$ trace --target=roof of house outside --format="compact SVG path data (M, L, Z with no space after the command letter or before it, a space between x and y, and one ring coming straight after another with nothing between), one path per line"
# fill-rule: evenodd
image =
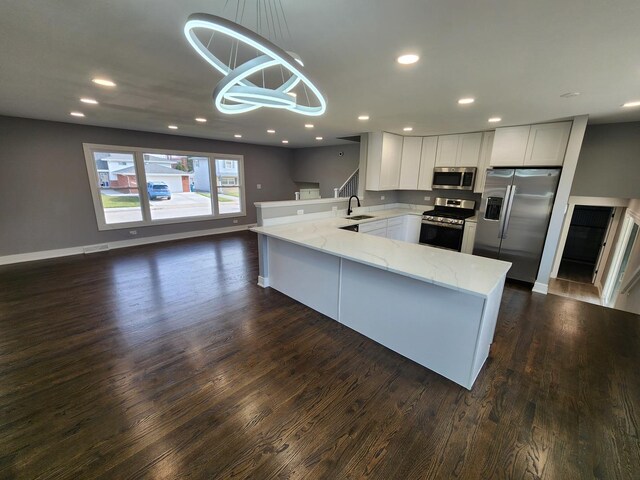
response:
M173 175L186 175L190 176L193 173L188 172L167 167L153 163L145 163L145 172L148 176L150 174ZM135 168L132 166L123 169L112 172L113 173L121 175L135 175Z

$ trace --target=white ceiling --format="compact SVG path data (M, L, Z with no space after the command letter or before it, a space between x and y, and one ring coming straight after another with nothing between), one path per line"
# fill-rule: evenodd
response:
M487 130L489 116L502 116L502 125L524 124L589 114L591 123L640 121L640 108L622 110L621 103L640 99L640 2L636 0L391 0L283 0L295 50L304 60L307 73L326 96L329 108L323 117L306 117L285 111L262 110L232 117L218 113L211 103L211 92L221 77L190 48L181 31L188 16L195 12L222 14L225 1L93 0L3 0L0 5L0 114L229 140L239 132L243 142L278 145L286 137L290 147L340 143L335 138L378 129L401 133L404 126L411 125L417 135ZM394 62L399 53L418 52L422 59L414 66L402 66ZM119 87L111 90L92 85L91 78L101 75L114 79ZM78 102L80 96L95 97L102 104L92 107ZM468 106L457 105L458 97L473 96L477 102ZM224 16L234 17L236 0L230 0ZM87 113L83 120L68 116L73 109ZM560 98L561 93L580 91L578 98ZM210 119L204 126L193 120L198 115ZM358 114L370 114L369 122L357 121ZM247 10L255 11L255 0L247 0ZM179 125L178 131L166 130L169 123ZM266 133L267 127L277 129L275 136ZM308 122L316 124L313 130L303 128ZM316 134L326 138L322 143L314 140Z

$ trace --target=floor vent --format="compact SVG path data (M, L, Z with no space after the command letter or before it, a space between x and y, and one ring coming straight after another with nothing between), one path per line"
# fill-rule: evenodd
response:
M97 244L99 245L95 245L84 247L83 250L84 254L89 254L98 252L107 251L109 250L109 245L107 244Z

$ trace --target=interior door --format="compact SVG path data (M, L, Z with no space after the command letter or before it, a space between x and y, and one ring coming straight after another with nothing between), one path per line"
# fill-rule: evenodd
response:
M515 171L514 169L495 169L487 171L483 197L479 207L476 235L473 254L493 258L498 258L500 247L503 227L505 218L508 196L512 184Z
M560 174L560 169L516 169L514 177L508 216L505 221L502 242L499 256L501 260L509 261L513 264L507 277L531 283L535 281L543 248Z
M611 213L609 217L609 221L605 232L602 240L592 277L591 283L595 284L596 279L599 270L604 267L601 264L606 244L606 243L611 232L612 225L615 217L615 209L611 207Z

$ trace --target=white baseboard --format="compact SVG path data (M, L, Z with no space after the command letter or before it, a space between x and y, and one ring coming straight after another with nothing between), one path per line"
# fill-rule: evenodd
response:
M256 224L234 226L202 230L171 234L161 235L131 239L91 245L85 245L74 247L10 255L0 256L0 265L4 265L56 258L75 255L86 254L90 254L109 250L156 243L228 233L247 230L258 225Z
M267 288L270 286L269 282L269 278L267 277L258 276L258 283L257 281L258 286L262 287L263 288Z
M536 281L532 289L532 291L538 293L546 295L548 292L548 284L543 283L539 282Z

